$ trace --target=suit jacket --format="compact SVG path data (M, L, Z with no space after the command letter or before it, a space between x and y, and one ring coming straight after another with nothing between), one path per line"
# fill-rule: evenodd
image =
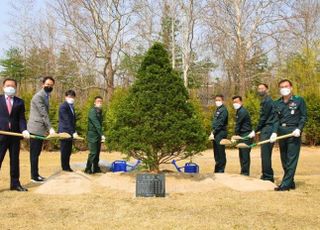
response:
M0 95L0 130L7 131L9 131L21 133L23 131L27 129L26 121L25 116L25 105L23 100L15 96L13 98L13 103L12 110L10 116L7 107L6 100L4 95ZM4 141L7 137L8 136L0 135L0 141ZM11 125L11 129L9 129L9 122Z
M74 113L72 111L69 104L66 102L65 102L61 104L59 110L59 122L58 131L59 133L66 132L70 134L72 136L73 133L75 133L76 127L76 119L75 110Z
M88 133L87 137L89 142L97 142L101 140L101 136L103 135L103 131L102 122L103 122L102 115L102 111L98 112L96 108L91 108L89 112L88 121Z
M47 95L43 88L42 89L34 95L31 101L30 113L29 118L28 125L28 131L33 134L45 136L51 127L51 124L49 118L49 104L48 104L46 99Z

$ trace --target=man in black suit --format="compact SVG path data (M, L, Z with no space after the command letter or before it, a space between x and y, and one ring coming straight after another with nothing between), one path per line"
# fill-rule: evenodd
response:
M0 130L5 131L22 133L24 138L30 139L30 135L27 129L26 121L25 116L25 106L23 100L15 96L17 85L16 80L7 78L3 82L3 87L4 95L0 95ZM0 169L7 150L9 150L10 164L10 172L11 182L10 189L23 192L28 190L21 186L19 179L20 175L19 163L20 145L20 137L0 135Z
M73 138L77 138L76 125L76 116L74 108L74 102L76 95L74 91L72 90L68 90L65 94L65 102L60 105L59 112L59 123L58 132L60 133L64 132L70 134ZM72 138L68 139L66 139L60 140L61 158L61 166L63 171L67 171L71 172L73 171L70 166L70 158L72 150Z

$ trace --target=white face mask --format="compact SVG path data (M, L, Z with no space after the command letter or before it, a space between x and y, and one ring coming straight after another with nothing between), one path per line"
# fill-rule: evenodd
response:
M99 104L95 104L95 107L100 108L102 108L102 104L98 103Z
M223 103L220 101L215 101L215 105L218 107L220 107Z
M74 104L74 100L75 102L74 98L66 98L66 102L69 104Z
M287 96L291 93L291 89L289 88L281 88L280 90L280 94L283 96Z
M233 103L233 106L235 110L238 110L241 106L241 104L237 103Z
M14 96L16 92L15 88L10 86L8 87L4 87L4 90L3 88L5 95L10 96Z

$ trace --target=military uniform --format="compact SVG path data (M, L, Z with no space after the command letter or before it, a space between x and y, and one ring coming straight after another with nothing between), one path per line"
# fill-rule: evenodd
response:
M245 108L241 106L237 111L236 114L236 119L235 134L238 135L243 136L247 136L252 130L252 128L250 116L248 112ZM241 169L241 174L249 176L250 172L250 156L251 148L239 148L239 154ZM242 140L241 142L246 144L248 145L252 144L252 139L248 139L246 140Z
M260 105L260 116L258 124L256 128L255 132L260 132L260 141L268 140L270 137L273 131L273 126L275 122L275 116L274 103L270 96L267 95L262 98ZM272 155L273 143L268 143L260 146L261 152L262 174L261 179L264 180L269 180L273 182L274 180L274 173L272 167L272 159L271 161Z
M88 121L88 131L87 135L88 141L88 145L90 153L89 153L86 167L85 172L90 173L100 172L100 169L98 165L99 161L99 157L101 148L101 138L103 134L103 130L102 123L103 122L101 109L95 108L91 108L89 112Z
M298 96L292 96L287 103L281 98L275 101L275 110L277 115L276 118L277 120L274 126L274 132L276 132L280 135L285 135L291 133L296 129L302 131L307 120L307 110L306 105L304 99ZM279 141L280 152L282 165L284 171L284 175L281 184L279 188L287 189L295 187L294 181L294 177L298 161L300 151L301 143L301 136L299 137L292 137L285 139Z
M213 148L215 161L215 167L214 172L217 173L223 173L225 169L226 164L226 160L225 145L220 145L220 142L222 139L227 137L228 112L225 106L221 104L221 106L217 108L215 112L213 117L212 128L212 132L214 136L213 144Z

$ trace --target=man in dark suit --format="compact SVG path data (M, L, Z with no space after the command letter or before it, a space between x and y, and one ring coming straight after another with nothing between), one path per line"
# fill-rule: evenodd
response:
M74 100L76 96L75 91L71 90L68 90L65 94L65 102L60 105L59 112L59 123L58 132L60 133L64 132L70 134L73 138L77 138L76 127L76 116L74 108ZM67 171L71 172L73 171L70 166L70 158L72 150L72 138L68 138L70 139L66 139L60 140L61 160L61 166L63 171Z
M46 136L47 133L54 134L55 132L51 125L49 117L49 101L51 92L52 92L55 81L51 76L45 76L42 81L42 89L34 95L31 101L29 120L27 125L28 127L28 131L32 134L40 136ZM45 179L44 177L40 176L38 164L39 164L39 157L41 153L43 142L43 140L37 139L30 139L30 154L31 176L31 181L35 183L42 183Z
M23 100L15 96L17 84L16 80L7 78L3 82L3 87L4 95L0 95L0 130L5 131L22 133L24 138L30 139L30 135L27 129L26 121L25 116L25 106ZM9 150L10 164L10 172L11 182L10 189L23 192L24 191L28 191L26 188L22 187L19 180L20 174L19 164L20 142L20 137L0 135L0 169L7 150Z

